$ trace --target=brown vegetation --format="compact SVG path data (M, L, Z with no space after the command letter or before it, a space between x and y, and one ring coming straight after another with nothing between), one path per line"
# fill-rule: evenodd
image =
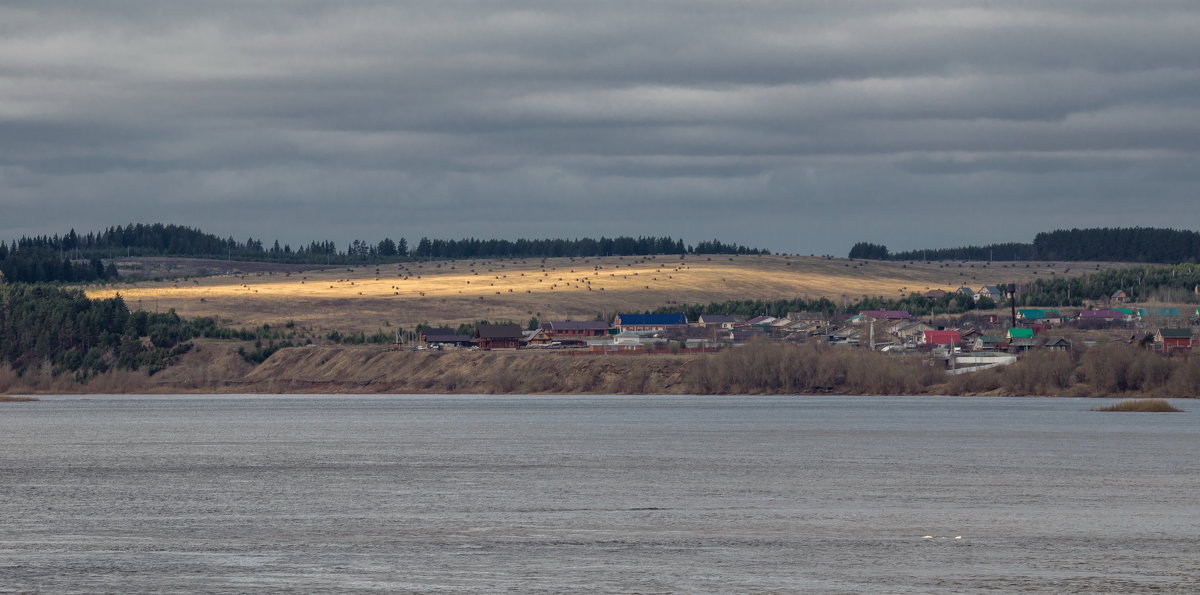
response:
M765 341L713 354L586 355L539 351L388 351L376 346L305 347L282 349L256 367L236 353L246 342L202 339L178 364L151 376L141 372L109 370L80 385L68 374L55 375L47 366L18 374L10 369L0 369L0 391L32 394L61 393L489 393L712 394L859 394L892 395L915 394L1032 396L1135 396L1184 398L1200 396L1200 357L1167 357L1124 343L1099 346L1081 354L1045 351L1029 353L1015 365L954 376L946 375L940 363L918 354L884 354L813 343L799 346Z
M1107 412L1182 412L1183 410L1176 408L1164 399L1129 399L1107 406L1093 409L1092 411Z
M38 399L34 397L24 396L0 395L0 402L24 402L37 401Z
M825 393L894 395L923 393L943 376L943 372L931 365L929 359L918 356L900 356L835 348L815 344L795 346L762 341L750 344L738 349L728 350L696 361L689 379L690 392L701 394L802 394Z

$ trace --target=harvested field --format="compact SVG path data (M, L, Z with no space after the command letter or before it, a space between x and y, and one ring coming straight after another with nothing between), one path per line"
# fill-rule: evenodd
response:
M183 316L216 316L224 326L276 325L289 320L320 333L329 330L373 332L386 326L409 327L421 322L455 324L479 319L525 321L531 316L547 319L590 319L598 314L649 309L673 303L703 303L736 299L828 298L838 302L857 300L865 296L896 297L937 288L946 289L1077 274L1126 265L1106 263L901 263L798 256L663 255L636 257L459 260L297 270L293 265L272 265L257 271L248 263L231 263L248 272L206 277L181 276L174 280L93 287L87 291L90 297L111 297L119 292L131 308L164 311L172 307ZM173 262L174 270L199 271L183 263Z

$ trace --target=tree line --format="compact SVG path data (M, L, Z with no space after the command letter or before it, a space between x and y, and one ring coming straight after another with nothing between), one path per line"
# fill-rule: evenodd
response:
M1167 266L1143 266L1105 270L1077 277L1036 279L1019 287L1017 300L1019 305L1030 306L1081 306L1085 300L1094 301L1107 299L1119 290L1124 291L1132 300L1139 301L1157 299L1161 301L1195 303L1200 301L1200 264L1179 264Z
M1200 232L1164 228L1134 227L1130 228L1099 228L1056 230L1037 234L1032 243L1002 243L951 248L923 249L892 253L884 246L861 241L852 247L849 258L915 261L920 260L940 261L944 260L1069 261L1105 261L1172 264L1200 262Z
M269 246L254 238L238 241L232 237L224 238L189 227L171 224L139 224L113 227L80 235L73 229L65 235L22 237L9 243L0 242L0 271L7 282L82 282L110 280L119 278L115 265L102 265L101 259L140 256L169 256L310 264L351 264L419 259L453 259L507 257L577 257L656 254L770 254L767 250L710 240L689 247L682 239L667 237L632 237L628 236L567 239L431 239L423 236L411 249L408 240L387 238L374 242L355 239L343 250L331 241L314 241L295 247L275 241Z
M172 364L192 347L190 340L199 337L268 341L269 348L284 339L283 334L265 325L257 329L220 328L212 317L184 319L171 310L165 313L131 311L120 296L108 299L90 299L80 290L49 285L9 284L0 286L0 364L7 364L20 373L48 364L54 374L73 373L80 382L113 368L135 370L144 369L152 374Z
M841 315L854 315L865 310L904 310L915 316L927 315L960 314L979 309L992 309L998 306L993 299L985 297L977 301L971 296L955 292L949 292L941 297L932 299L916 292L898 299L865 297L839 305L830 299L824 297L813 300L799 298L771 300L735 300L697 304L668 305L654 310L648 313L686 313L689 320L696 320L702 315L718 314L740 316L748 319L758 316L784 317L790 312L818 312L832 316Z

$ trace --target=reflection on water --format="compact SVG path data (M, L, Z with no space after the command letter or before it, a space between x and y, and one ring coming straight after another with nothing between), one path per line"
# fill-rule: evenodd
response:
M250 590L433 592L946 592L1046 591L1185 592L1200 590L1200 433L1195 414L1103 414L1089 412L1095 401L1054 399L798 397L155 396L151 397L53 397L0 410L0 590L240 592Z

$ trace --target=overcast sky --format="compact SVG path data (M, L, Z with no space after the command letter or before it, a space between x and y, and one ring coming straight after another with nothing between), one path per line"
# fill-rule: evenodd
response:
M892 1L524 0L288 1L0 0L0 238L92 230L132 222L180 223L215 233L290 243L432 237L572 237L629 234L679 236L691 243L714 237L783 252L844 254L857 240L887 244L892 250L1031 239L1036 232L1065 227L1144 225L1200 229L1200 1Z

